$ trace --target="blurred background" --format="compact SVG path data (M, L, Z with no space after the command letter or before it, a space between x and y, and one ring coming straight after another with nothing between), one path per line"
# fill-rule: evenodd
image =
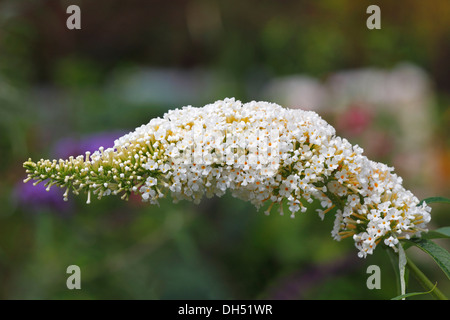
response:
M450 4L449 0L369 1L332 0L310 1L208 1L198 0L142 1L133 0L51 1L1 0L0 9L0 299L388 299L397 295L394 269L382 248L366 259L359 259L351 238L336 243L331 237L333 216L321 221L313 209L293 219L275 214L266 216L246 203L228 196L206 200L197 206L187 202L175 204L168 197L159 207L143 205L137 197L127 202L110 197L86 206L84 196L62 202L62 194L57 188L47 192L41 187L21 183L26 176L21 164L28 159L62 158L113 145L113 140L171 109L187 105L200 106L229 96L242 101L266 100L290 107L316 111L337 129L337 134L363 147L368 157L395 167L407 187L420 198L450 195ZM406 252L440 289L450 296L450 283L430 258L412 247ZM67 7L73 3L81 8L81 30L66 29ZM381 30L368 30L366 7L375 3L381 8ZM448 207L437 205L433 206L431 229L449 225ZM68 290L66 269L70 264L81 267L81 290ZM366 268L374 264L381 267L381 290L368 290ZM411 278L409 291L422 291ZM427 299L431 296L419 296L415 299Z

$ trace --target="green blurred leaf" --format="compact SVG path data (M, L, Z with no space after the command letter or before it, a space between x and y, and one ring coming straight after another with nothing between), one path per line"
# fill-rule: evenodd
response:
M427 232L422 234L421 238L417 238L412 239L413 241L417 241L421 239L446 239L450 238L450 227L443 227L435 230L431 230ZM412 246L414 242L409 241L404 243L404 248L405 250Z
M435 287L436 289L437 282L432 289L428 291L424 292L416 292L408 293L401 295L395 297L390 300L401 300L401 299L413 296L429 294L434 291Z
M450 227L443 227L435 230L431 230L426 233L425 232L422 236L422 238L429 239L448 238L450 238Z
M450 203L450 199L449 198L441 197L431 197L421 200L418 206L422 205L424 201L425 202L427 203L427 204L439 202L448 203Z
M427 239L413 239L408 241L430 255L444 272L446 276L450 279L450 253L445 249L441 247L435 243Z

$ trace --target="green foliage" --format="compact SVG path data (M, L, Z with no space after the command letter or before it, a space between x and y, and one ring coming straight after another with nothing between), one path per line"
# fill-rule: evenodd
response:
M444 273L448 281L450 278L450 253L445 249L435 243L430 239L437 239L441 238L446 239L450 238L450 227L444 227L424 233L421 238L415 238L404 241L401 245L406 249L414 245L429 255L436 263ZM405 293L393 298L393 300L398 300L417 295L432 294L437 298L447 300L447 298L441 291L436 288L437 282L433 287L431 282L408 257L407 259L407 268L413 273L416 278L424 288L429 289L427 292ZM443 197L430 197L432 198L427 198L421 201L419 205L420 205L424 202L429 203L434 203L439 202L450 203L450 199ZM400 278L400 281L405 281L409 278L406 276L400 276L396 271L397 278ZM390 254L391 260L396 260Z
M424 199L419 203L419 207L423 202L426 202L428 204L440 202L443 203L450 203L450 199L443 197L432 197Z
M450 238L450 227L443 227L435 230L431 230L426 233L425 232L422 236L422 238L427 239L433 239L446 238Z
M446 275L449 280L450 278L450 254L448 251L429 240L425 239L413 239L415 240L410 240L413 244L431 256L433 259L439 266Z
M408 293L401 295L395 297L390 300L401 300L405 298L411 297L413 296L424 295L432 293L434 289L435 289L437 284L435 284L433 288L428 291L424 292L416 292Z

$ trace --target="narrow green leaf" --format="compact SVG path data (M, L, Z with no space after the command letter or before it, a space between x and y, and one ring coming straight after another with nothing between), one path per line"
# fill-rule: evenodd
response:
M426 202L427 204L439 202L450 203L450 199L449 198L441 197L431 197L421 200L418 206L421 206L423 202Z
M427 277L415 264L412 260L407 257L407 267L411 273L416 279L420 284L422 286L427 290L431 290L433 288L433 284L432 283ZM448 300L448 298L436 287L431 293L434 297L440 300Z
M411 239L412 241L410 241L405 241L403 246L405 250L412 246L414 244L411 242L414 241L418 241L421 239L449 239L450 237L450 227L443 227L435 230L431 230L427 232L423 232L420 238L415 238Z
M422 237L428 239L446 238L450 238L450 227L443 227L435 230L431 230L427 232L422 234Z
M427 239L413 239L408 241L430 255L444 272L448 279L450 279L450 253L445 249L441 247L435 243Z
M432 289L426 292L416 292L408 293L401 295L395 297L390 300L401 300L408 297L420 295L429 294L434 291L435 287L436 289L437 282Z
M445 235L448 237L450 237L450 226L446 226L448 227L443 227L435 230L435 231Z

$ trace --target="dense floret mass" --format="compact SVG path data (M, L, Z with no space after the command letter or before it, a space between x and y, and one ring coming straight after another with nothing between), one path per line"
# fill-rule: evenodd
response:
M360 258L370 254L381 241L395 250L399 239L421 235L430 219L430 208L424 203L420 206L417 198L402 186L402 179L393 173L393 169L384 164L372 161L365 157L361 148L350 144L347 140L336 136L335 129L314 112L297 109L287 109L273 103L252 101L244 104L234 99L226 99L198 108L188 106L167 112L162 118L157 118L116 140L114 146L64 160L42 160L35 162L30 160L24 163L28 177L25 181L33 179L38 183L45 182L48 188L55 185L66 189L63 197L67 198L70 191L76 194L87 193L88 204L93 196L100 198L113 194L128 198L131 193L139 193L144 201L157 205L159 199L169 194L175 201L186 200L200 201L203 197L221 196L228 191L234 196L252 203L259 208L269 201L268 214L275 204L283 215L283 203L287 203L291 216L307 210L308 202L319 201L323 209L317 211L321 217L333 209L335 220L332 236L337 240L353 236Z

